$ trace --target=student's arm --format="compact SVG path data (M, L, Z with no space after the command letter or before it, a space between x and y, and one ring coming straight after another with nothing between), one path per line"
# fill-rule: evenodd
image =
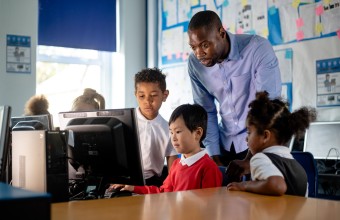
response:
M287 190L287 186L285 182L283 177L279 176L272 176L265 180L255 181L234 182L231 183L227 185L227 189L233 191L244 191L249 192L266 195L280 196L284 194L285 194L286 190Z
M139 194L150 194L166 192L172 192L173 190L172 184L171 182L171 178L169 178L169 174L166 179L164 181L162 186L161 187L153 186L135 186L133 192Z

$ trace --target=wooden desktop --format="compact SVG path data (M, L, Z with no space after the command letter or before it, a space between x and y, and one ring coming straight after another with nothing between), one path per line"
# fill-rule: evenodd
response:
M285 195L280 197L266 196L245 192L229 191L224 187L219 188L213 188L167 193L144 195L106 199L53 203L51 209L51 219L54 220L80 219L84 220L91 219L126 219L130 220L137 219L150 220L155 219L194 220L207 219L211 220L222 219L287 219L291 220L296 219L338 219L340 216L340 201L309 198Z

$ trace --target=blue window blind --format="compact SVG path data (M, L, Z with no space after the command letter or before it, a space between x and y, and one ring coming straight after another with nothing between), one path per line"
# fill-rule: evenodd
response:
M98 1L94 0L39 0L39 12L38 35L38 45L54 46L74 48L89 49L116 52L116 0L102 0Z

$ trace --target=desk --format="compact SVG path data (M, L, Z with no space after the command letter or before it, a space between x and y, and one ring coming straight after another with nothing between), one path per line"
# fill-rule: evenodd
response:
M0 213L1 219L5 218L2 216L11 216L7 219L24 219L45 220L50 218L51 212L51 195L47 193L34 192L12 186L2 182L0 182Z
M280 197L266 196L243 192L233 191L229 191L224 187L158 194L142 195L105 199L56 203L52 203L52 220L80 219L85 220L89 219L93 220L112 219L132 220L136 219L147 220L160 219L179 220L183 219L190 220L198 220L205 219L209 220L228 219L259 219L264 220L287 219L291 220L296 219L339 219L340 215L340 202L338 201L308 198L284 195Z

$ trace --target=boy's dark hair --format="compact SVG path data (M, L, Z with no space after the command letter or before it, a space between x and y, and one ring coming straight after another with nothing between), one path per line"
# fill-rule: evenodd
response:
M163 93L166 89L166 79L165 81L166 76L167 75L163 74L161 70L155 67L153 68L149 68L143 69L139 72L135 74L135 79L134 77L135 85L135 91L137 88L137 84L140 83L146 82L147 83L158 83L161 90Z
M184 104L179 106L172 112L172 113L169 120L169 125L181 116L182 116L185 124L188 129L192 132L198 128L199 127L203 128L203 133L200 141L201 143L204 139L206 135L207 125L207 113L205 109L201 106L197 104Z
M283 145L287 143L291 138L294 134L297 138L308 128L310 123L316 119L316 112L315 108L302 107L298 109L291 113L288 108L289 107L289 103L281 98L270 100L268 96L268 92L265 91L261 92L256 92L256 99L252 101L249 105L250 109L248 113L247 120L247 124L255 126L258 134L263 134L264 130L268 130L272 131L275 135L278 142Z
M218 30L221 26L222 28L222 23L219 17L214 11L207 10L205 11L201 11L196 13L191 19L189 23L188 30L193 30L198 29L203 27L204 28L207 30L211 31L213 28L217 28Z

